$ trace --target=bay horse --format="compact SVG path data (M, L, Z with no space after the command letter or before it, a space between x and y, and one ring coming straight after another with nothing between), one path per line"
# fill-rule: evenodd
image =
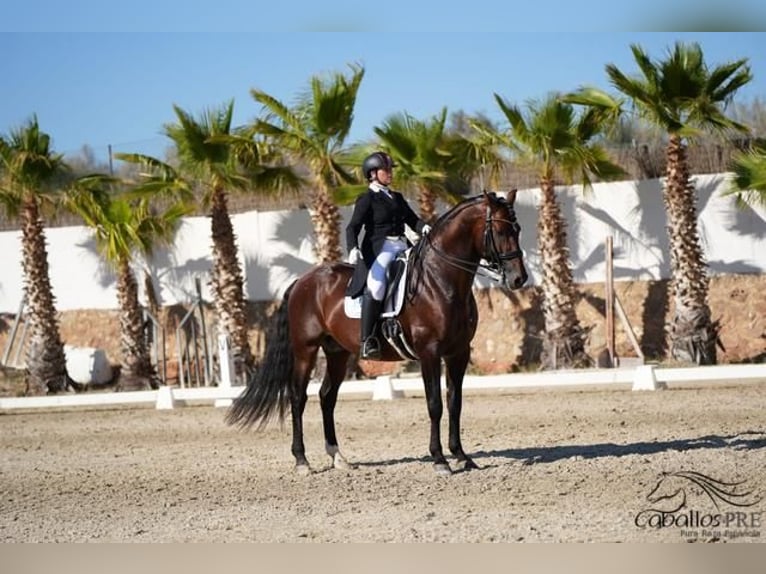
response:
M505 199L487 191L462 201L438 218L429 234L420 240L410 254L406 299L398 317L404 336L420 363L430 421L430 451L436 473L446 475L453 473L442 451L440 428L443 407L441 393L441 360L445 362L449 426L449 449L462 470L479 468L462 448L460 433L463 379L470 357L470 344L477 328L478 312L472 289L474 277L480 268L498 276L504 285L512 289L519 289L528 278L519 244L520 229L514 210L516 193L513 189ZM292 451L299 474L312 472L305 453L302 418L307 400L307 387L320 347L326 355L326 372L319 391L326 451L336 468L354 468L340 452L335 430L334 414L339 388L345 377L349 357L360 351L360 320L347 317L344 308L344 295L354 269L350 264L338 262L317 265L296 280L287 290L271 324L263 361L226 415L226 422L246 428L257 423L261 429L276 414L282 422L289 404L292 417ZM381 340L381 361L401 361L401 357L385 340Z

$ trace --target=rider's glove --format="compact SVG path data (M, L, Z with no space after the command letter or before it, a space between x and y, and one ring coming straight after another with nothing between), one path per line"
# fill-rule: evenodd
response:
M423 235L424 236L429 234L431 230L431 226L429 224L425 224L422 228L421 231L421 235Z
M362 254L358 247L354 247L350 252L348 258L348 263L355 265L362 259Z

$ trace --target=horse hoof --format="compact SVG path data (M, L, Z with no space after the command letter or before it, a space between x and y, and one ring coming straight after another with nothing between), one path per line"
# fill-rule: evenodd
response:
M470 458L465 458L467 459L458 462L458 468L463 471L478 470L479 466Z
M312 470L308 464L296 464L295 467L295 473L301 476L307 476L311 474L312 474Z
M342 470L357 470L357 465L350 463L338 452L333 458L333 465L335 469Z
M445 463L434 463L434 470L438 476L452 476L452 471L448 463L444 462Z

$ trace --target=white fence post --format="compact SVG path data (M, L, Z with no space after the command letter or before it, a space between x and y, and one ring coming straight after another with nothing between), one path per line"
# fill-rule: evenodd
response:
M632 390L651 390L666 389L667 387L666 383L662 382L658 382L655 374L653 365L640 365L635 368Z
M373 393L372 400L391 400L395 398L399 398L403 396L403 392L401 391L394 390L390 376L385 375L383 376L378 376L375 380L373 388Z
M219 388L224 388L228 389L232 387L232 377L235 371L233 360L230 351L230 344L229 337L225 334L218 334L219 371L220 375L218 384ZM227 407L231 405L234 400L227 398L215 399L214 405L217 407Z
M174 401L173 392L171 387L167 385L161 385L157 391L156 410L168 410L174 408Z

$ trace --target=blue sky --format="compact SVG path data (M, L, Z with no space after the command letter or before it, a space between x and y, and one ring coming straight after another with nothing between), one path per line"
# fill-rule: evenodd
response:
M766 35L761 33L635 32L469 32L306 32L313 26L296 24L292 31L224 32L73 32L97 27L97 20L74 18L62 9L56 28L55 11L37 25L37 30L58 29L56 33L34 32L0 33L0 132L4 133L36 114L42 128L53 136L55 150L73 155L86 143L103 159L110 143L114 150L162 155L167 142L161 135L162 124L173 120L173 103L195 114L233 98L235 102L235 123L244 123L257 115L259 108L248 92L255 86L290 104L303 91L311 75L346 70L349 63L361 63L367 71L358 97L354 126L349 142L372 137L372 128L392 113L406 111L419 118L434 115L445 105L452 111L481 112L499 120L493 92L519 104L553 90L569 90L586 83L607 88L604 66L612 62L628 73L636 70L629 47L631 43L639 43L654 57L661 57L676 40L700 42L710 65L748 57L755 80L741 91L741 100L766 99ZM3 27L24 30L31 8L11 9ZM194 21L178 16L178 29L203 29ZM117 29L121 21L130 29L130 19L114 13L109 21ZM411 12L389 15L394 23L406 22ZM337 19L323 27L318 20L312 29L342 28ZM349 18L348 29L367 27ZM192 15L199 2L190 1L185 4ZM281 9L297 8L301 3L287 1ZM164 15L159 8L152 13L155 19ZM314 16L302 12L308 21Z

